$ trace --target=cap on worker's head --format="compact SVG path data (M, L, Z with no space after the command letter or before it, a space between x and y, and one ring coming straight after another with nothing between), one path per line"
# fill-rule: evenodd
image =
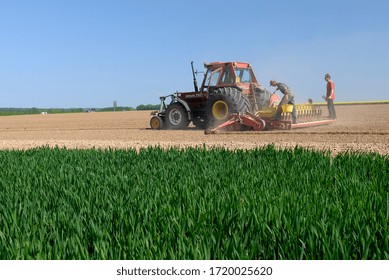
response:
M278 83L274 80L271 80L270 82L270 86L274 86Z
M327 79L331 79L331 75L328 73L326 73L324 78Z

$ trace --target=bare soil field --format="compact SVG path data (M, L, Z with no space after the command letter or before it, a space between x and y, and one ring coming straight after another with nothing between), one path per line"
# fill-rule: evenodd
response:
M389 155L389 104L379 104L375 105L336 105L338 119L335 124L324 126L283 131L248 132L242 133L205 135L203 130L198 130L191 126L188 130L173 131L165 130L153 130L149 128L150 111L106 112L67 114L9 116L0 116L0 149L27 149L44 146L74 148L117 148L124 149L131 148L138 149L150 146L171 147L222 147L232 149L249 149L271 144L281 148L300 146L313 149L330 150L332 154L348 151L376 152ZM323 111L327 115L327 110L324 106Z

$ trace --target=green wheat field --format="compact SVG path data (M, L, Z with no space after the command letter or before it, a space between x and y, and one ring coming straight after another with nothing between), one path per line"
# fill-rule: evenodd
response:
M299 148L280 150L271 145L254 150L228 150L217 148L162 149L157 147L139 150L74 150L44 147L27 150L0 150L0 259L7 260L31 259L44 260L191 260L232 260L280 259L327 260L389 259L389 157L377 154L347 152L333 156L329 153Z

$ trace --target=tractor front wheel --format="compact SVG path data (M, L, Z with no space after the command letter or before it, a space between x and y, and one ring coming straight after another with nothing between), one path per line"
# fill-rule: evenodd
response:
M174 104L169 105L166 111L165 117L166 127L169 129L186 129L189 124L188 112L186 110L181 104L177 103L172 103Z
M157 116L153 116L150 120L150 127L153 129L162 129L163 127L163 121L161 117Z

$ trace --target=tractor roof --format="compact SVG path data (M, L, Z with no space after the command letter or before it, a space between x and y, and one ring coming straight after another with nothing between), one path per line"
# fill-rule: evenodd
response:
M213 70L224 66L228 64L232 64L234 67L241 68L248 68L252 66L248 63L244 62L218 62L206 63L205 61L204 66L205 68Z

